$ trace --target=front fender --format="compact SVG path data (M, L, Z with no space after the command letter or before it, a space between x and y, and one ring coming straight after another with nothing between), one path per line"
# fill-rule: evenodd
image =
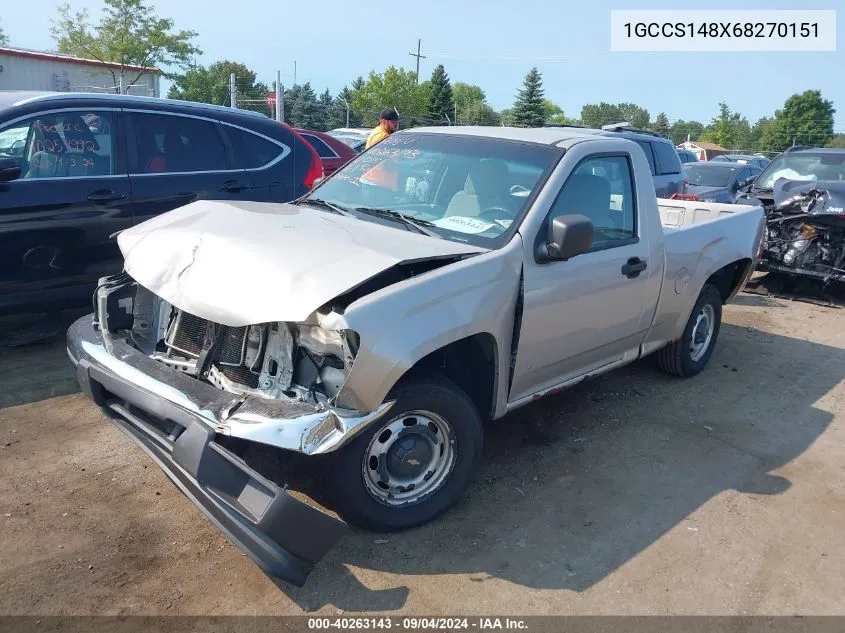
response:
M323 327L352 329L360 335L360 347L346 381L336 398L339 405L362 411L372 411L382 403L391 389L417 362L446 345L475 334L485 333L494 336L498 350L495 392L496 412L506 395L515 309L521 271L523 248L518 233L509 244L500 249L484 253L387 287L355 301L343 313L325 321Z

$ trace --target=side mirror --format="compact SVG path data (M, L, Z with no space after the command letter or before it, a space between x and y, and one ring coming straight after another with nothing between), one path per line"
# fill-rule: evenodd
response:
M7 182L15 180L19 178L21 174L21 165L19 161L12 158L0 158L0 182Z
M545 242L540 244L536 256L536 262L542 263L567 260L573 257L586 252L591 248L593 239L593 224L586 216L574 214L555 217L548 228L548 234Z

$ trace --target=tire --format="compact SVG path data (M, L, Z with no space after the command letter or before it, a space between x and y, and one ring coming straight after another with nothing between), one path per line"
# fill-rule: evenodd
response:
M682 377L691 377L702 371L709 361L717 341L721 323L722 309L722 297L718 289L713 284L705 284L692 311L681 338L665 347L657 352L657 361L660 368L668 373ZM697 335L700 346L703 323L696 327L702 315L707 315L712 321L712 331L704 349L697 348L698 354L693 353L693 337Z
M465 393L453 383L445 378L435 376L416 379L400 386L388 397L396 402L384 417L329 457L326 473L334 507L345 520L367 530L382 532L401 530L425 524L444 512L459 499L471 482L481 455L483 440L482 422L476 407ZM405 492L391 484L421 477L424 473L434 473ZM383 488L386 483L396 494L391 501ZM440 444L431 445L432 438Z

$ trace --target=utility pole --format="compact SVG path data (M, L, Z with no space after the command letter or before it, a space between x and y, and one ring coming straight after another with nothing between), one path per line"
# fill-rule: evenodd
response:
M236 83L236 77L234 73L230 73L230 106L233 108L237 108Z
M419 83L419 66L421 58L425 58L427 57L421 54L421 41L422 40L418 39L418 48L416 54L409 51L409 55L416 57L416 80L417 86Z
M344 97L341 93L340 98L344 103L346 108L346 125L347 129L349 127L350 113L350 107L348 102L345 97Z
M294 62L294 80L293 85L296 86L297 84L296 78L297 72L297 63L295 59Z
M281 101L283 97L283 92L281 89L281 82L280 80L281 74L280 70L276 70L276 88L275 111L275 117L276 121L283 121L282 114L281 105Z

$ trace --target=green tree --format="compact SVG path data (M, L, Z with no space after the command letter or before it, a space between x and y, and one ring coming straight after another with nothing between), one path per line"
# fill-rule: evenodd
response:
M511 117L515 126L522 127L542 127L545 121L544 92L541 75L535 66L525 76L522 89L518 93L512 109Z
M604 125L615 123L622 122L624 117L620 106L604 102L597 104L587 104L582 107L581 114L581 121L584 126L590 128L599 128Z
M458 107L459 113L461 112L461 108L466 107L471 104L480 103L486 103L487 99L486 94L482 88L476 85L461 82L457 82L452 87L452 91L453 99Z
M457 107L458 114L457 119L458 123L464 125L490 125L497 126L501 124L501 119L499 115L487 102L486 94L479 86L465 83L459 82L452 87L453 99Z
M8 43L8 38L5 33L2 27L0 27L0 45L7 45Z
M481 102L477 102L469 105L469 106L459 110L458 117L458 124L465 125L498 126L501 124L501 117L493 108L486 103Z
M747 149L754 151L766 151L763 142L763 138L767 132L767 131L774 123L774 119L770 117L762 117L751 128L747 142Z
M628 122L632 127L640 129L649 129L650 125L650 113L644 108L632 103L625 102L617 105L621 114L620 122Z
M794 144L820 147L826 145L833 136L833 124L835 109L832 102L822 98L821 92L817 90L808 90L800 94L795 94L787 99L782 109L776 111L773 124L767 127L760 143L769 151L782 151Z
M391 66L381 75L372 70L366 81L355 91L352 105L361 117L364 126L375 126L378 122L380 112L384 107L393 106L399 111L403 127L413 127L418 124L428 122L428 110L429 96L427 82L418 86L414 72Z
M544 99L544 117L545 124L565 126L568 125L579 124L576 120L567 117L561 107L555 103L547 99Z
M453 99L453 93L449 78L445 71L445 67L441 64L434 68L428 89L430 93L428 111L429 117L434 121L441 121L445 123L448 121L455 125L456 113L455 103Z
M669 121L667 116L664 112L660 112L656 117L653 127L653 131L663 136L668 138L670 135L670 128Z
M334 99L326 120L326 130L344 127L359 127L363 124L361 118L355 110L351 107L354 100L354 92L345 86ZM347 107L349 107L349 116L347 122Z
M828 142L826 146L834 148L845 148L845 134L835 134Z
M167 98L221 105L230 105L230 76L233 72L236 76L237 102L238 108L267 113L266 97L270 90L266 84L256 81L257 74L242 63L226 60L213 63L207 68L200 66L189 69L183 74L177 75L167 94Z
M73 12L69 2L58 8L58 19L52 21L51 32L57 43L58 52L118 64L119 68L111 71L114 81L115 91L119 92L122 78L125 92L139 80L143 72L129 70L127 66L154 67L165 68L169 67L186 68L191 59L202 51L192 43L198 34L191 30L175 30L173 19L158 17L153 8L143 0L104 0L103 16L95 26L90 23L87 9ZM172 77L174 73L164 73L168 77Z
M715 143L726 149L747 149L746 145L750 135L750 127L747 120L740 113L732 112L726 102L719 102L719 116L713 119L709 125L705 128L701 136L701 140Z
M327 124L330 112L334 104L333 97L327 88L323 93L320 94L315 105L315 109L314 116L312 120L313 129L321 131L325 131L328 129Z
M315 93L309 82L302 84L296 84L289 89L285 89L285 121L293 127L311 129L318 129L321 122L321 109Z
M698 121L690 120L691 121L678 120L670 126L669 136L676 146L688 140L695 141L699 139L704 129L704 125Z

